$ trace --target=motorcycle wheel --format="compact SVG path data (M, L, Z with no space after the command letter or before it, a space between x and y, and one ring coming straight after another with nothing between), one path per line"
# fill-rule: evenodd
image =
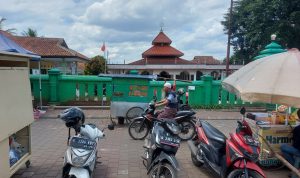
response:
M132 121L129 126L128 131L131 138L135 140L142 140L148 135L149 129L146 123L142 121L144 120L142 119L136 119Z
M200 167L204 165L204 163L198 160L196 154L195 156L192 152L191 155L191 157L192 161L195 166Z
M137 117L141 116L144 111L144 109L140 107L133 107L129 109L126 114L126 119L130 122L128 123L132 122L133 119Z
M231 172L230 173L227 178L240 178L245 177L244 169L236 169ZM251 170L248 169L248 172L249 178L263 178L258 172Z
M161 166L160 171L160 175L157 177L157 174L156 176L159 166L159 164L156 164L152 169L149 174L149 178L161 178L161 177L168 178L177 178L177 173L175 169L174 170L173 166L168 163L162 163Z
M181 138L181 140L185 141L189 140L193 138L195 134L195 126L193 122L189 121L184 121L179 123L177 124L179 124L181 128L181 132L177 135Z

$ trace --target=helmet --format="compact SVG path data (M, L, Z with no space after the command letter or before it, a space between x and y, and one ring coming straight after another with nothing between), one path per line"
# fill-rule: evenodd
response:
M179 88L181 89L177 89L179 90L177 91L179 95L183 95L184 93L184 89L183 88Z
M78 123L83 124L85 121L85 116L83 112L80 108L76 107L72 107L65 110L59 115L60 119L62 119L65 123L67 127L72 127L74 128Z

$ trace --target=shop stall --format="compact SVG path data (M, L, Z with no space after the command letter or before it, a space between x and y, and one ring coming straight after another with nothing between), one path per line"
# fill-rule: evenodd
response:
M260 144L260 149L261 147L259 158L259 165L266 167L276 167L282 165L281 161L273 155L268 153L269 148L263 140L263 138L271 145L275 152L280 153L280 146L283 144L291 144L292 140L292 131L295 126L299 124L296 120L298 120L296 112L289 114L284 112L274 111L273 112L263 113L248 113L246 119L250 126L253 132L255 137L259 140Z
M31 124L34 120L33 115L32 101L29 78L29 61L32 56L30 55L26 55L9 52L0 52L0 99L0 159L0 177L6 178L12 176L19 168L30 165L31 149Z

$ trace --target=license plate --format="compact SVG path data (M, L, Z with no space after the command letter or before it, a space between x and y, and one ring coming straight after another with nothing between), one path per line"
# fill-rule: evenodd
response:
M93 150L96 146L97 143L94 141L89 139L77 137L73 137L71 140L70 145L72 147L80 149Z
M180 139L168 136L162 136L160 137L161 143L168 144L177 144L177 146L180 142Z

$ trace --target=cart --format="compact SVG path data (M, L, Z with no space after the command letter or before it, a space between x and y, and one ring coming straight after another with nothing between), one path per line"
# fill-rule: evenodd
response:
M33 116L32 99L29 78L29 62L30 56L7 52L0 52L0 81L1 85L0 90L0 156L0 177L6 178L12 176L20 168L25 165L29 168L31 153L31 123L34 121Z
M153 97L150 90L149 81L153 80L157 77L153 75L147 75L125 74L101 74L100 77L112 77L113 81L112 84L112 96L111 101L110 114L111 118L117 118L119 124L123 124L125 119L129 122L132 119L139 116L143 113L145 108L146 108Z

